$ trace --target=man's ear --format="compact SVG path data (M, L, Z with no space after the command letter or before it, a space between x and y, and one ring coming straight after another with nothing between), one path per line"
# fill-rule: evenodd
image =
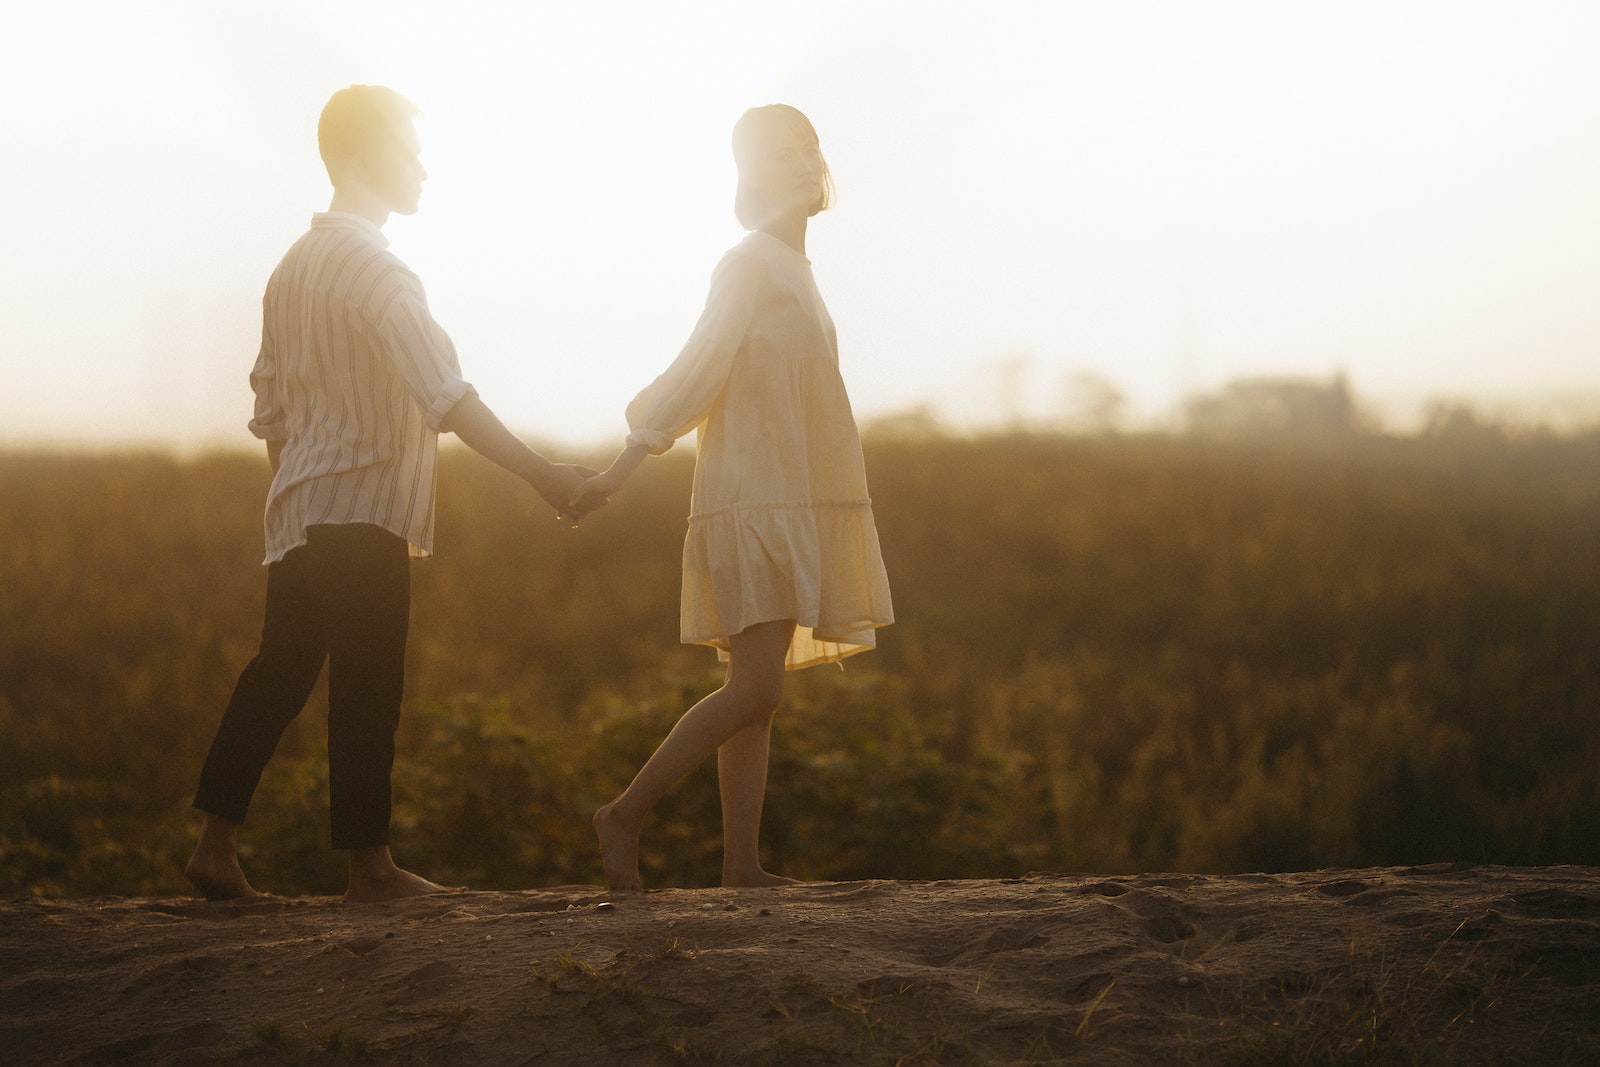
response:
M366 191L373 188L374 168L371 154L367 152L352 153L343 159L338 166L330 168L330 179L335 188L353 192Z
M347 156L335 161L325 161L325 166L331 184L336 188L345 187L352 183L352 166Z
M370 187L373 175L373 160L371 150L363 149L352 153L346 165L346 181Z

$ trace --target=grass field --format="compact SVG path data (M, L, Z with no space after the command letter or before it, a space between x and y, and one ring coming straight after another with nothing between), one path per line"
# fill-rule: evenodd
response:
M881 632L878 652L795 675L778 720L764 837L774 868L816 878L987 877L1046 870L1226 872L1469 860L1519 865L1600 862L1600 435L1511 435L1484 430L1407 438L1372 435L1309 443L1217 443L1179 436L868 437L868 470L899 622ZM0 460L0 894L174 893L196 819L187 802L221 708L258 635L264 580L259 522L268 471L257 453L84 455L10 452ZM686 706L718 682L712 653L677 645L677 592L692 450L685 447L648 467L613 505L573 532L499 470L458 448L443 455L436 559L416 564L408 695L396 781L395 847L401 861L441 881L504 889L600 879L587 816L629 776ZM321 695L286 737L264 780L244 835L247 867L273 892L332 892L343 886L338 857L327 851ZM707 767L662 806L646 839L645 876L652 884L709 885L720 870L715 777Z

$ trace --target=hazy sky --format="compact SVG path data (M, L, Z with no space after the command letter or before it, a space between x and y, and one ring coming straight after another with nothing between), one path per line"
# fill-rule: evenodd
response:
M329 196L313 137L317 113L331 91L356 81L389 83L421 105L427 183L420 214L389 222L392 247L423 276L435 315L455 339L467 377L511 426L528 435L583 444L620 438L624 404L673 358L698 314L715 259L742 236L733 218L729 128L747 105L788 101L812 117L839 188L838 207L813 221L809 253L839 329L846 379L862 420L929 402L958 425L1068 411L1072 375L1096 373L1127 393L1133 415L1159 417L1185 395L1247 374L1348 375L1356 391L1402 415L1430 396L1527 405L1552 399L1600 405L1600 5L1584 0L1406 0L1143 2L864 0L561 3L388 0L145 0L139 3L36 0L8 13L0 124L4 313L0 317L0 441L246 445L261 290L273 265Z

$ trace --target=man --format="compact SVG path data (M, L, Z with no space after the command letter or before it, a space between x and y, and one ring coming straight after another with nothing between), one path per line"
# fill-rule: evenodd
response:
M402 689L409 606L409 558L432 554L437 434L452 431L471 448L528 482L560 515L577 520L566 504L589 470L548 461L511 434L463 379L451 340L431 318L420 282L389 250L381 229L390 215L416 212L424 179L412 103L386 87L353 86L334 94L320 116L317 142L333 186L332 201L274 271L264 297L262 346L250 378L256 399L251 431L265 441L274 476L265 512L267 599L260 650L238 679L202 772L195 805L206 817L185 875L210 899L256 896L237 859L237 834L260 776L283 732L303 707L326 659L329 665L329 765L332 844L350 855L347 900L374 901L440 892L441 887L396 865L389 850L390 782Z

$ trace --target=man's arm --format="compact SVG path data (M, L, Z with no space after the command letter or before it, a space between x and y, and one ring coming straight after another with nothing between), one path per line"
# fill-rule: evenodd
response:
M594 473L591 469L570 464L554 463L531 448L507 429L500 420L475 393L469 393L453 406L441 424L441 431L454 434L470 448L528 483L564 517L578 517L568 505L577 486Z

